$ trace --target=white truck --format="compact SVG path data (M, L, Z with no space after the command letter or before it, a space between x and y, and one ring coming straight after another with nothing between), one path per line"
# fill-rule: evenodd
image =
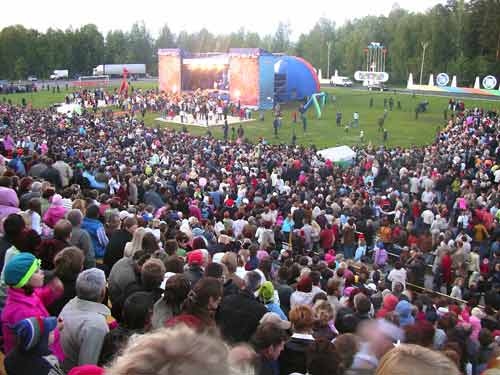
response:
M126 68L130 77L145 76L146 74L146 64L105 64L103 65L99 65L93 69L93 75L96 76L104 75L113 76L123 76L123 69Z
M50 79L53 80L68 79L69 75L69 71L67 69L65 70L54 70L52 74L50 75Z
M330 84L333 86L339 86L348 87L352 87L353 83L348 77L335 75L331 77Z

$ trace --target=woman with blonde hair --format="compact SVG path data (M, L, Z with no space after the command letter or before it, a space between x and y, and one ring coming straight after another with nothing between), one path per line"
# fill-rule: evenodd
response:
M451 360L441 353L418 345L408 344L401 344L390 351L383 356L379 365L374 375L419 375L423 374L444 375L459 375L460 372L455 364Z
M333 306L328 301L324 300L319 300L314 304L313 309L315 322L314 325L314 331L313 336L316 338L314 339L323 338L327 339L331 341L334 337L338 335L338 332L334 325L335 311Z
M123 352L106 371L106 375L141 375L145 374L166 375L189 375L194 374L217 375L230 375L229 350L226 344L218 337L196 331L184 325L180 325L170 329L162 329L149 334L143 335L129 341Z
M133 236L132 241L126 243L124 250L124 257L132 257L134 254L142 249L143 238L148 232L145 228L141 227L134 232Z
M239 255L231 252L227 252L222 258L222 264L226 266L227 272L227 279L232 281L237 287L241 289L244 285L244 279L237 275L238 265L238 259Z

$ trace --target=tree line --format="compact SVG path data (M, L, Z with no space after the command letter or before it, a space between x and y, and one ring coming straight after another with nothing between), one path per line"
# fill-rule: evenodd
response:
M363 70L365 47L373 41L382 43L388 50L386 68L391 77L391 82L404 82L410 72L418 82L423 52L422 44L427 43L423 76L426 83L429 73L445 72L458 77L459 85L471 85L476 75L492 74L500 77L500 0L448 0L447 4L439 4L424 12L410 12L395 5L388 16L369 16L349 21L340 27L331 20L321 17L311 30L292 41L292 24L280 21L274 34L263 35L243 28L228 34L214 34L205 29L190 33L186 31L174 33L166 24L155 39L143 22L134 23L129 31L115 30L103 35L94 24L88 24L76 29L49 29L44 33L18 25L3 28L0 32L0 79L25 79L29 74L47 78L53 69L69 69L71 76L91 74L93 67L103 63L145 63L150 74L157 75L157 49L162 48L181 48L193 52L225 51L235 47L257 47L272 52L279 52L301 56L308 60L326 76L329 61L331 74L338 69L339 74L352 76L356 70ZM328 43L331 48L328 56Z

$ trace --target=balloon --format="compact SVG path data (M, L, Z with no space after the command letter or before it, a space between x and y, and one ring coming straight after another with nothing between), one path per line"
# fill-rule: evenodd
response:
M207 179L203 177L202 176L199 180L199 184L202 188L206 186L207 182Z

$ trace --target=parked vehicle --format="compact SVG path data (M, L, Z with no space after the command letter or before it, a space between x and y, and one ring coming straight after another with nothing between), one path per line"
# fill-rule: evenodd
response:
M54 70L50 77L51 80L68 79L69 75L69 71L66 69L67 70L62 69L64 70Z
M388 87L386 86L381 82L372 81L374 82L369 82L367 85L368 90L371 91L379 91L383 92L384 91L388 91Z
M36 76L28 76L27 80L31 82L36 82L38 80Z
M103 65L99 65L93 69L93 75L96 76L100 75L117 76L122 76L124 67L128 72L130 78L137 76L146 76L146 64L105 64Z
M347 77L339 76L332 76L330 82L331 85L334 86L352 87L353 83L354 82Z

